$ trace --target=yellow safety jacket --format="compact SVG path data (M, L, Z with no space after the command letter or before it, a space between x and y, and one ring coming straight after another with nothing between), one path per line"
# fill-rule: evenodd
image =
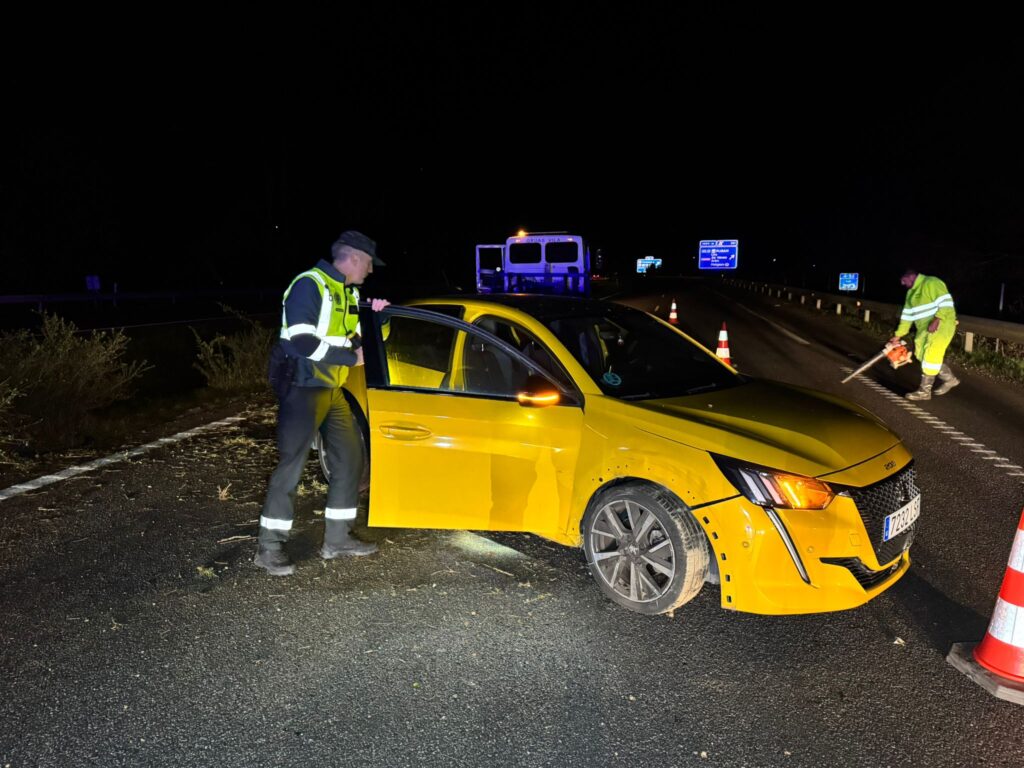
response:
M354 350L361 346L361 328L359 320L359 291L357 287L345 285L344 277L325 261L321 261L316 267L300 274L293 280L284 294L282 305L281 343L288 355L298 359L293 383L297 386L340 387L347 378L348 370L357 360ZM315 291L305 284L302 291L293 291L303 279L315 284ZM314 345L308 337L313 337L318 343Z
M945 283L937 277L918 274L912 287L908 290L899 324L894 335L900 337L906 335L912 326L916 328L915 339L915 354L921 362L923 374L936 375L941 368L945 351L955 334L957 321L953 300ZM940 318L940 326L934 333L928 332L928 326L935 317Z

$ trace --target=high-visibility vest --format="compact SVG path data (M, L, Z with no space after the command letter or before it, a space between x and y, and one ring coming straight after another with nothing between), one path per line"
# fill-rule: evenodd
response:
M321 362L331 347L352 348L353 338L361 336L361 328L359 320L359 289L335 279L319 268L313 268L296 276L285 291L282 301L282 318L280 338L287 341L301 334L313 334L321 343L308 358L300 358L300 368L296 383L302 385L339 386L347 379L348 367L325 364ZM292 289L298 281L306 278L312 279L317 285L320 296L320 306L317 323L313 325L306 322L288 323L286 303Z
M919 274L913 285L908 291L898 327L895 336L905 336L914 324L919 335L926 333L930 321L937 316L941 319L940 332L952 334L955 330L956 316L953 300L945 283L936 277Z

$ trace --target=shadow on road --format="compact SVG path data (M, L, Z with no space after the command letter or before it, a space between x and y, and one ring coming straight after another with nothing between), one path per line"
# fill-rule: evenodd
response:
M911 569L904 578L887 593L893 605L904 613L906 619L914 624L928 640L929 644L944 657L953 643L981 641L987 629L988 619L946 596ZM893 635L898 633L889 630L883 608L873 609L874 616Z

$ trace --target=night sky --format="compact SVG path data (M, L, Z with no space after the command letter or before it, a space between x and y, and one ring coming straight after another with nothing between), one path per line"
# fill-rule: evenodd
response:
M86 274L100 274L106 288L278 286L322 256L342 228L359 228L377 239L387 266L372 277L380 289L420 281L469 284L475 242L501 242L517 229L574 231L602 250L610 269L627 269L642 255L663 257L667 271L692 272L699 239L740 238L740 275L826 288L838 271L862 271L879 299L899 298L898 274L905 263L942 274L975 313L993 312L999 281L1024 303L1024 219L1021 58L1001 37L1013 27L1008 19L928 14L900 18L860 5L784 18L776 11L696 10L683 3L581 4L574 7L493 3L462 9L439 3L408 9L386 3L319 16L271 11L228 16L177 10L148 18L126 16L24 20L7 30L0 200L0 294L83 289Z

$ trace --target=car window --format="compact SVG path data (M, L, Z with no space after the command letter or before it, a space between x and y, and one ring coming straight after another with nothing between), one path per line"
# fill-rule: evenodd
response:
M390 319L390 330L383 342L387 364L387 378L390 386L415 388L514 399L524 388L531 371L529 367L484 336L460 330L430 318L395 316Z
M704 350L645 313L619 305L608 304L598 312L580 313L559 317L540 318L592 377L604 394L626 400L639 400L682 396L741 385L744 380L720 364Z
M388 382L393 386L406 386L436 389L447 388L447 380L453 356L458 331L453 328L418 318L402 316L395 316L390 319L388 332L384 341L384 346L387 363Z
M492 316L484 316L475 321L475 325L493 334L517 349L536 364L566 391L573 391L575 387L568 375L543 343L533 334L525 328L513 322Z

